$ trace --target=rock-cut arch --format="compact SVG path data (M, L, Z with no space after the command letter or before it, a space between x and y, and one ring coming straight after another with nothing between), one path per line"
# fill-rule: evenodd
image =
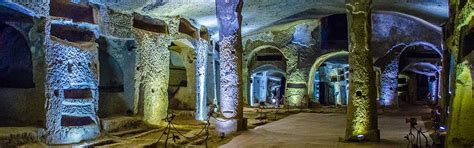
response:
M312 79L316 73L316 72L321 65L322 64L327 60L333 58L344 57L349 55L349 52L347 51L335 51L337 52L332 52L324 54L317 58L310 70L310 73L308 77L307 87L308 87L307 91L307 95L311 98L309 99L314 99L312 94L314 93L314 80Z

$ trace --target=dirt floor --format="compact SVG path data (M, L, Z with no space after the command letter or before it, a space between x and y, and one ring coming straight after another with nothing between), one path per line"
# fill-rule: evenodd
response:
M409 133L409 124L405 123L405 118L414 117L418 118L418 127L422 127L424 132L428 130L424 127L429 124L427 118L430 114L430 109L426 106L407 106L397 111L386 111L378 116L378 123L381 134L381 143L350 143L342 142L341 137L344 137L346 124L346 115L343 113L299 113L271 123L266 124L244 132L234 138L228 143L221 146L226 148L239 147L239 148L246 147L407 147L407 140L403 137Z
M79 144L69 145L60 145L54 146L41 143L32 143L23 145L22 147L68 147L75 146L98 147L165 147L165 141L167 147L260 147L371 147L406 147L407 143L404 137L409 131L409 125L405 123L405 118L412 117L416 117L418 120L419 127L423 127L423 131L427 131L425 127L430 127L429 116L430 109L426 106L405 106L397 110L379 110L379 114L378 121L382 139L380 143L351 143L341 142L340 138L344 136L346 120L345 108L337 107L321 107L310 109L265 108L267 109L249 108L244 108L244 117L248 119L248 126L249 130L222 137L214 130L213 119L211 119L209 128L205 128L206 122L194 120L193 116L186 112L183 118L178 117L173 121L173 125L169 131L164 127L153 127L141 126L109 133L104 133L99 139L91 141L86 141Z

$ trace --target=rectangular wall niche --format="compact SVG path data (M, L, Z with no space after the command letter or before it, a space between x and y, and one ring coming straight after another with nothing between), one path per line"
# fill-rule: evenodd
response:
M70 42L94 42L95 40L95 36L94 32L83 29L73 26L64 25L58 24L52 24L51 27L51 35L63 40L66 40Z
M134 13L133 16L134 17L133 22L133 27L135 28L142 29L148 31L159 33L168 34L168 27L166 23L166 22L163 21L158 19L154 19L148 16L145 16Z
M257 61L279 61L283 60L283 57L280 55L259 55L256 57Z
M94 124L94 121L91 119L92 118L87 116L83 117L74 116L66 115L62 115L61 118L61 126L69 127L74 126L85 126L89 125Z
M67 89L65 90L64 91L64 95L65 99L91 99L93 97L91 89Z
M287 86L287 88L306 88L306 84L302 84L288 83Z
M186 20L181 18L180 21L179 28L179 32L182 33L186 34L194 38L200 38L198 37L199 35L197 29L189 22Z
M51 0L50 3L50 14L51 16L67 18L71 19L75 22L85 22L93 24L96 22L94 16L94 9L90 6L86 4L79 4L71 3L70 0Z

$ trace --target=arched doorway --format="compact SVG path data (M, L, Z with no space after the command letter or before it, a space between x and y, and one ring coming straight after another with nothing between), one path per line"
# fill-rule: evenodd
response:
M283 96L285 95L286 79L286 73L280 69L272 65L262 65L261 67L257 68L251 72L250 83L250 88L249 105L252 106L264 105L267 106L275 106L283 105L285 101Z
M32 56L27 41L23 35L17 30L13 27L0 22L1 37L0 35L0 72L0 87L21 88L29 88L34 87L33 81L32 62Z
M347 105L348 84L349 71L348 70L348 51L339 51L325 54L319 57L315 62L311 68L308 83L308 95L310 98L310 104L319 104L327 106Z
M246 58L246 69L247 75L246 80L247 92L247 103L251 106L266 105L275 106L284 104L285 100L283 100L285 92L286 82L287 59L284 55L279 49L273 46L261 46L253 50L252 50Z
M185 40L178 40L173 42L171 46L169 46L170 55L169 68L170 68L169 73L168 96L169 102L169 109L174 110L185 110L194 111L196 108L196 67L194 59L194 51L191 44Z
M439 79L441 68L441 62L442 55L434 48L420 44L415 44L406 47L400 55L399 64L399 75L405 75L403 76L398 76L397 101L404 101L400 103L419 104L436 103L439 95Z
M105 51L99 50L100 77L99 90L100 88L99 99L99 112L98 110L99 117L107 117L113 115L124 115L128 112L131 112L131 110L128 110L127 103L124 98L124 74L122 69L118 61L112 56Z
M33 59L32 52L30 48L28 40L25 34L29 29L19 30L18 26L13 23L13 25L9 24L15 21L15 18L10 18L13 20L4 20L0 21L0 120L0 126L22 126L31 125L42 126L44 119L44 110L41 104L44 104L44 97L37 95L44 95L44 90L41 91L40 87L35 87L34 73L33 68ZM29 22L26 22L24 27L29 28ZM9 8L0 7L0 9L9 10ZM19 13L13 11L9 13ZM1 16L4 11L0 11ZM4 21L12 21L10 22L2 22ZM40 86L44 84L36 84Z

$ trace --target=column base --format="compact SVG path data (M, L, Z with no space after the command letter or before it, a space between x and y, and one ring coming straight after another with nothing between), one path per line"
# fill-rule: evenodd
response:
M247 130L247 118L239 119L231 119L217 118L216 122L215 123L216 127L216 131L219 136L224 137L231 134L235 133L238 131L242 131Z

